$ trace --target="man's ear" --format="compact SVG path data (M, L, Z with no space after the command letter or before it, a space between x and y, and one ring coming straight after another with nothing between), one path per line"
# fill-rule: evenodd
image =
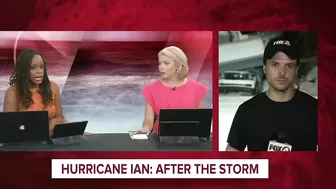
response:
M265 75L266 73L265 68L266 70L265 63L263 66L263 71Z

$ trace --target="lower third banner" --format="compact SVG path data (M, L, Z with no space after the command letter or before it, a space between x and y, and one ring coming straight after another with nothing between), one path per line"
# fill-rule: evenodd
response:
M267 179L269 175L268 159L52 159L52 178L79 178L87 179L91 178L95 179L100 178L182 178L262 178Z

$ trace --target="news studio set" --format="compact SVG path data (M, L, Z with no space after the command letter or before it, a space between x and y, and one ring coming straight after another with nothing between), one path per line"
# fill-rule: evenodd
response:
M1 84L1 107L4 111L0 115L3 124L0 141L4 146L0 150L30 150L109 151L140 151L179 150L212 151L211 125L212 121L212 32L98 32L54 32L50 31L32 32L16 32L1 32L1 49L2 53ZM42 99L37 98L33 91L31 95L34 102L27 108L22 106L16 106L19 102L12 96L11 89L17 86L23 87L16 89L18 98L27 98L28 94L18 92L28 90L31 85L25 85L26 81L18 81L16 85L9 85L14 70L16 77L29 71L29 67L21 65L31 64L31 70L37 70L39 61L26 61L39 54L45 69L35 73L30 72L31 80L49 80L52 92L57 93L55 99L55 108L40 109L39 103L35 102ZM174 143L173 137L184 136L205 138L201 145L195 146L167 145L160 145L159 141L165 140ZM178 80L172 84L163 82L169 78L178 76L177 66L188 75L188 80L184 85ZM78 145L44 145L19 146L5 145L11 143L32 142L36 141L49 142L50 137L52 144L63 144L78 143ZM152 123L150 131L142 132L143 123L149 119ZM183 89L187 87L198 92L189 94ZM160 118L155 120L146 114L155 115ZM175 142L183 142L189 139L179 138ZM189 131L188 128L196 126L201 128ZM57 121L59 115L67 121ZM194 109L198 107L202 100L202 109ZM183 130L178 128L181 124L185 125ZM152 112L147 111L146 103L150 108ZM53 120L56 120L53 126L49 126ZM172 62L178 62L176 66L172 66ZM53 134L48 132L53 127ZM185 100L174 100L178 97ZM87 137L77 137L83 134ZM27 79L23 75L21 80ZM187 57L184 63L183 56ZM157 99L162 97L168 100Z
M220 31L219 36L219 151L229 150L235 144L234 150L271 151L317 151L318 122L317 118L318 76L318 40L316 32L272 31ZM272 93L285 94L289 97L272 97ZM286 91L297 91L290 96ZM304 100L300 103L295 102L299 98ZM295 64L291 63L291 59L297 62ZM242 132L246 134L238 134Z
M334 189L333 181L336 176L333 150L336 143L334 120L335 105L333 78L336 67L333 53L336 49L333 25L321 21L331 17L332 10L317 8L314 3L271 1L256 3L252 1L163 1L149 0L145 2L135 1L56 1L14 0L1 4L0 19L0 121L0 188L33 188L66 189L107 188L161 188L197 188L254 189L264 188L281 189Z

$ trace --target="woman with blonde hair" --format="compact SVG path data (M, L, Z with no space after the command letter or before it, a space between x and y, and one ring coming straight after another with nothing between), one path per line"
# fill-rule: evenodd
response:
M146 100L145 113L145 117L143 123L143 128L135 131L131 134L150 133L158 133L159 128L159 115L160 109L168 109L197 108L204 108L204 98L209 89L202 84L194 80L188 79L187 76L189 70L187 57L181 49L175 46L170 46L163 49L158 53L159 65L158 65L161 78L158 80L144 87L142 92ZM154 120L156 116L157 120Z

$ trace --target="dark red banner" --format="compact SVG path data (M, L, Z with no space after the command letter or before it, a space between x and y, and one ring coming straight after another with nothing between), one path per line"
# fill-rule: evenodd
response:
M120 31L133 30L148 31L152 30L165 31L192 31L203 30L214 31L214 41L218 41L217 32L221 30L254 30L258 31L269 30L314 30L319 32L319 118L319 152L298 152L284 153L250 152L232 153L218 152L218 50L218 43L213 43L214 54L213 65L213 112L214 150L210 152L0 152L0 188L130 188L197 188L258 189L262 187L276 189L290 188L297 189L320 189L335 188L330 184L336 176L334 159L336 155L333 151L336 147L335 113L336 101L334 97L336 88L334 79L336 70L336 58L335 54L336 46L334 25L332 20L334 11L333 6L321 1L316 2L300 1L283 1L277 0L263 1L235 0L225 1L215 0L211 1L191 0L186 1L168 0L123 0L119 1L107 0L88 0L84 1L78 0L26 0L18 1L13 0L0 3L0 30L20 30L43 31L59 30L70 31L74 30L79 31L93 30L97 31L108 30ZM52 158L168 158L238 158L269 159L269 179L205 179L133 180L120 180L116 179L106 180L51 180L51 162Z

